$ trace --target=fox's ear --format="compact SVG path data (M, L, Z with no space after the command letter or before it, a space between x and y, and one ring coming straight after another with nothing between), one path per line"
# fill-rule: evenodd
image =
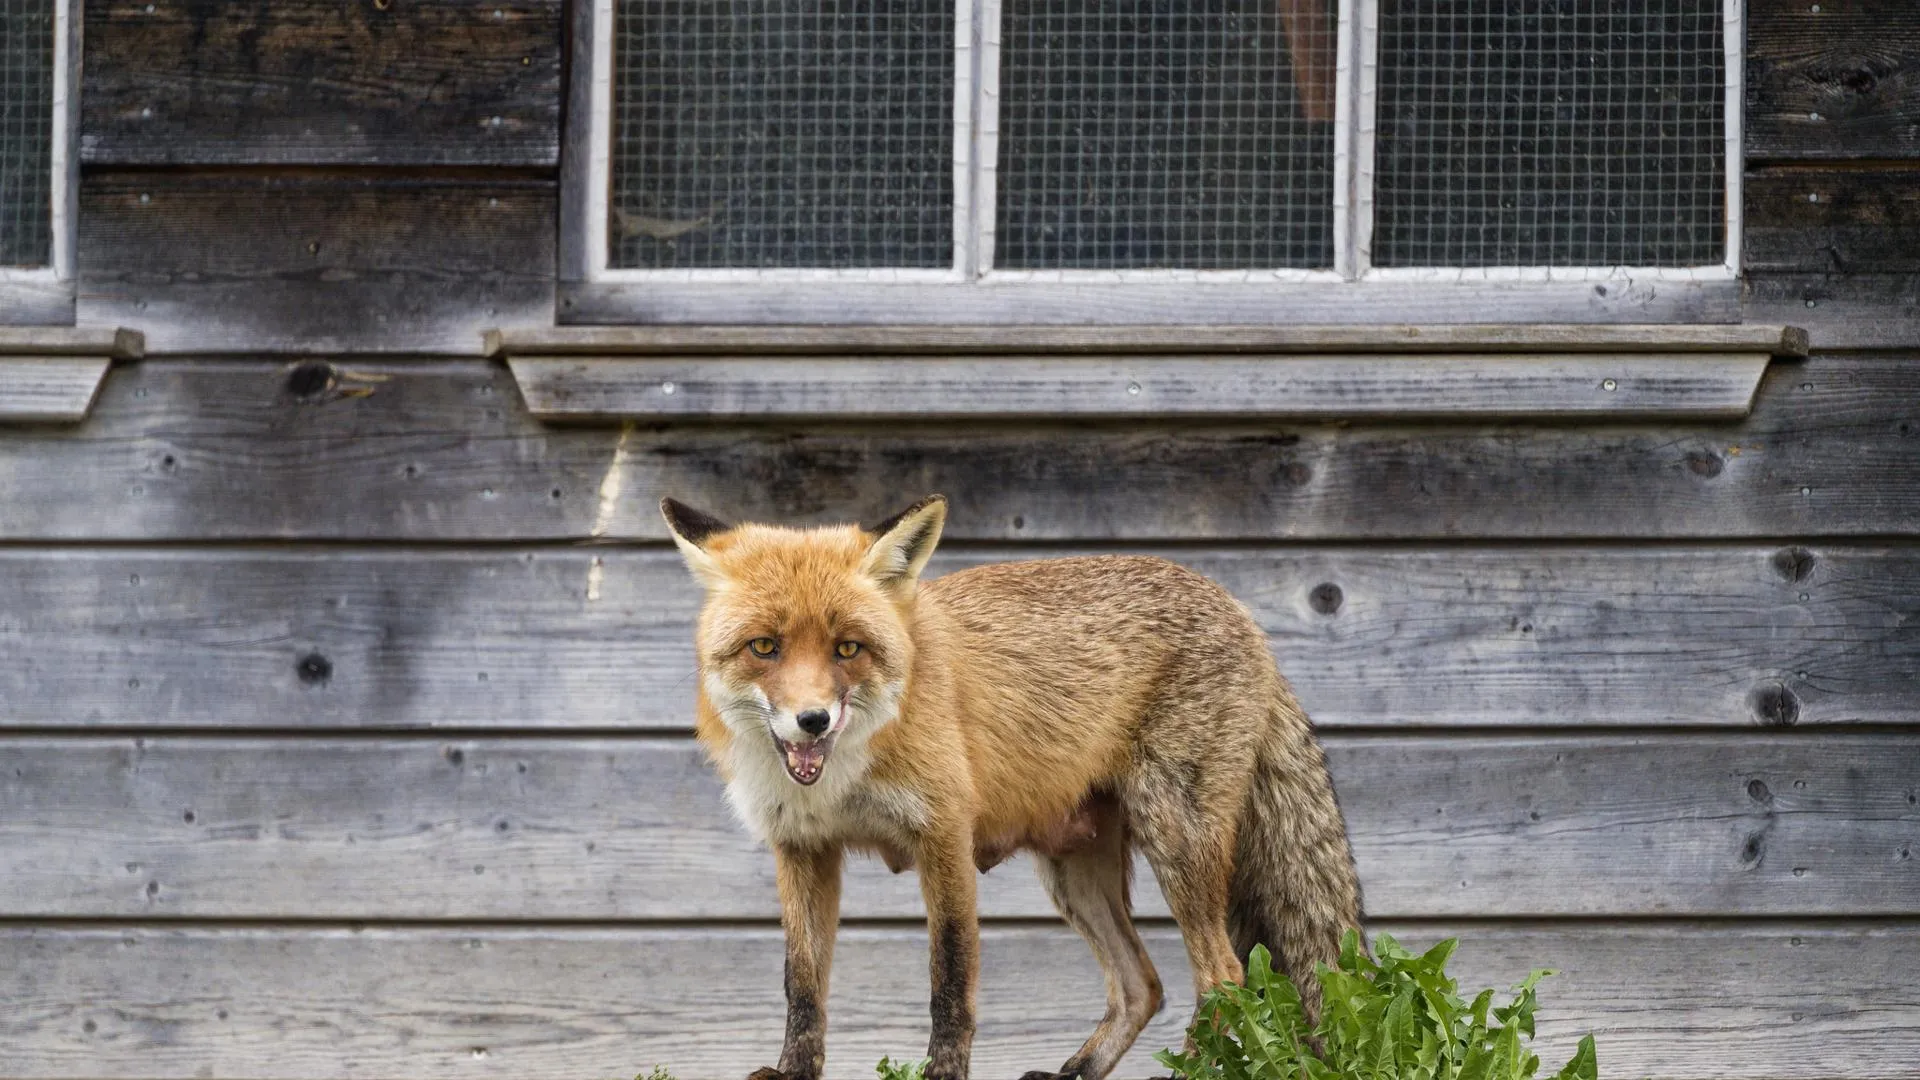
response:
M709 538L732 528L727 523L670 498L662 498L660 505L662 514L687 565L696 578L708 586L718 583L722 577L717 564L703 546Z
M946 514L946 499L940 495L931 495L867 531L877 535L864 558L862 570L885 588L894 591L909 589L918 577L935 549L943 528Z

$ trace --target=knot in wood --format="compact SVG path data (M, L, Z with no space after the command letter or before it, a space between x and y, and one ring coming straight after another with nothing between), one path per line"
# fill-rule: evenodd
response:
M1771 561L1776 572L1785 580L1791 582L1800 582L1809 577L1816 561L1816 556L1806 548L1798 547L1783 548L1774 554Z
M318 652L313 652L300 657L296 663L296 673L301 682L308 685L322 684L329 680L333 671L333 666L330 660Z
M1800 714L1800 703L1796 695L1784 684L1772 683L1755 690L1750 698L1750 704L1756 717L1760 723L1771 726L1790 726L1798 721Z
M317 361L308 361L295 366L288 376L286 386L291 395L302 400L310 400L324 393L335 384L334 370L330 364Z
M1337 613L1343 602L1343 592L1339 586L1333 583L1322 583L1311 590L1309 594L1309 603L1313 610L1323 615L1331 615Z

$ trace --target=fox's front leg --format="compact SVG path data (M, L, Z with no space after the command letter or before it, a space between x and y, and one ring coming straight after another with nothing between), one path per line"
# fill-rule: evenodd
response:
M776 847L777 878L786 948L784 989L787 1003L787 1025L777 1071L763 1068L752 1074L749 1080L819 1080L824 1069L826 1020L825 1010L833 948L838 924L843 852L840 848L807 849Z
M922 841L917 854L923 893L929 917L932 1027L928 1053L927 1080L968 1080L971 1044L975 1030L975 1001L979 967L976 880L970 830L931 834Z

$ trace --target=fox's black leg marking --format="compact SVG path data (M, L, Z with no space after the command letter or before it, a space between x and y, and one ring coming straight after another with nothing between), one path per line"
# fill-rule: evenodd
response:
M804 984L797 977L790 959L786 965L787 1027L777 1075L785 1080L818 1080L824 1062L825 1050L825 1024L811 984ZM772 1071L762 1069L748 1080L775 1080L775 1077L761 1077L759 1073Z
M927 1080L967 1080L971 1043L975 1028L971 990L977 929L956 919L940 923L935 932L934 952L936 957L931 1004L932 1030L929 1051L930 1062L926 1071Z
M1057 1072L1038 1070L1025 1073L1019 1080L1079 1080L1081 1074L1078 1068Z

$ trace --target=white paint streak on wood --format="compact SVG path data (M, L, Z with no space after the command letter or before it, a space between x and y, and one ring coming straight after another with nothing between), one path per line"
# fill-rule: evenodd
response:
M606 537L619 512L628 459L628 446L635 427L634 422L628 420L622 426L615 442L612 454L597 491L597 511L588 537L593 540L600 540ZM604 560L596 555L591 560L587 582L586 599L596 602L600 599L604 573Z

